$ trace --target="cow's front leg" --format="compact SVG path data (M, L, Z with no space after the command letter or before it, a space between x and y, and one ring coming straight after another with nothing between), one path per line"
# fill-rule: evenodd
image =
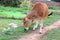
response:
M33 30L37 29L38 23L38 21L34 21L34 25Z

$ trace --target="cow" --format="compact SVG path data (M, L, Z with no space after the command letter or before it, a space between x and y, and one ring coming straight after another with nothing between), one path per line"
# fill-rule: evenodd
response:
M33 7L31 11L27 14L27 16L23 18L23 23L25 27L25 30L28 30L32 22L34 22L34 26L33 29L34 31L37 27L38 23L39 20L40 24L40 28L39 33L42 33L43 25L44 21L48 16L48 8L47 4L46 4L42 2L36 2Z

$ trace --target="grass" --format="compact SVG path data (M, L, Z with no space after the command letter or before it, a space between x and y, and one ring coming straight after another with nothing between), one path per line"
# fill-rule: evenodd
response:
M0 6L0 17L11 18L22 18L27 15L23 14L25 12L29 12L27 11L32 10L25 7L23 8L19 8L7 7Z
M26 16L26 15L22 13L27 12L31 10L31 8L29 9L25 7L21 8L8 7L6 7L0 6L0 17L11 18L22 18ZM52 7L49 6L49 9L58 10L60 10L60 8Z
M0 17L11 18L24 18L22 17L26 16L26 14L22 14L22 12L0 12Z
M51 31L47 32L47 35L43 38L39 39L42 40L60 40L60 27L58 28L57 28Z
M44 24L45 22L44 26L49 25L50 25L56 21L58 20L56 19L60 19L59 17L60 17L60 15L59 15L60 13L55 13L53 15L48 17L45 21Z
M42 38L38 39L41 40L60 40L60 27L58 28L57 28L51 31L49 31L45 34L48 34L46 35ZM45 20L45 22L44 26L49 25L50 25L56 21L58 20L56 19L60 19L58 15L60 15L60 13L56 13L58 12L54 13L54 15L49 17L47 17L49 18Z
M32 24L29 31L27 32L24 31L24 28L22 20L18 20L8 19L4 19L0 18L0 40L17 40L17 39L22 37L24 35L28 34L32 32ZM28 9L24 7L25 8L19 8L7 7L0 6L0 17L9 17L13 18L11 17L16 18L22 18L27 15L21 13L25 12L23 11L29 11L31 9L28 10ZM57 15L60 13L54 13L54 15L50 16L45 20L44 25L44 26L49 25L50 25L59 19L60 19L60 15ZM10 30L2 32L3 28L8 27L9 27L8 24L10 23L14 23L18 24L19 27L15 29Z
M60 8L58 7L49 6L48 8L54 10L60 10Z
M25 8L20 8L10 7L6 7L0 6L0 11L7 11L11 12L9 11L16 12L22 12L26 10L28 10L28 8L24 7Z
M28 34L30 31L29 29L29 32L26 33L24 30L24 26L23 25L22 20L18 20L6 19L0 19L0 40L17 40L18 38L23 36L24 35ZM3 30L3 28L8 27L9 27L8 24L10 23L14 23L18 24L19 27L15 29L9 30L2 32Z
M24 27L22 21L23 20L18 20L6 19L0 19L0 36L0 40L18 40L16 39L20 38L24 35L31 33L32 32L31 28L32 30L32 26L31 26L29 31L27 32L24 31ZM49 25L53 23L59 19L60 17L60 15L55 15L53 16L54 15L50 16L45 20L44 25L44 26ZM20 26L18 28L6 31L2 32L1 31L2 31L4 27L8 27L8 24L11 23L13 23L11 22L18 24Z

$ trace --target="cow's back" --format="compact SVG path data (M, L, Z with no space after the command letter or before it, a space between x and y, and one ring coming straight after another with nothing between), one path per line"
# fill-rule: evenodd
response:
M48 8L46 4L45 3L37 2L34 6L32 10L33 11L35 12L31 14L36 14L37 17L45 19L43 18L46 18L48 15Z

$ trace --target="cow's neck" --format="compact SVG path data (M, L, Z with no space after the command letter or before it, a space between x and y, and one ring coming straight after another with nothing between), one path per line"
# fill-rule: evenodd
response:
M37 18L37 12L35 11L30 12L27 16L27 18L33 20Z

